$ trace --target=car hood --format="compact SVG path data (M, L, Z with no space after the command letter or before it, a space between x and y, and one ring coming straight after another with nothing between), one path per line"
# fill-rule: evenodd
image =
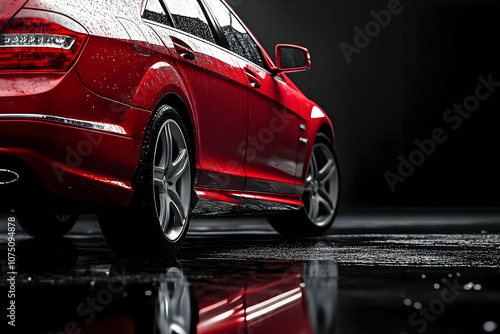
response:
M3 30L8 22L12 17L12 16L16 14L18 10L22 8L23 6L27 1L28 0L3 0L0 4L0 32Z

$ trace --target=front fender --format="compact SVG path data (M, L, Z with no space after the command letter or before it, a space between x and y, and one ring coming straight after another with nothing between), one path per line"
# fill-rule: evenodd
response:
M335 132L331 121L324 111L318 106L312 103L309 105L308 128L305 137L307 140L306 149L299 152L298 176L301 181L301 185L303 185L305 181L314 144L318 133L322 132L331 139L335 150Z

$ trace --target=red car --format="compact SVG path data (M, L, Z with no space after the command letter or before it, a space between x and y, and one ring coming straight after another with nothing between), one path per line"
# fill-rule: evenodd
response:
M227 4L220 0L9 0L0 4L0 190L4 209L14 207L21 225L31 236L58 237L69 231L76 219L75 213L97 211L103 234L111 247L119 253L173 254L182 242L193 214L211 214L256 212L268 213L271 224L284 236L314 236L323 234L334 221L339 193L339 177L334 149L334 133L330 119L315 103L307 99L285 74L305 70L311 65L308 49L283 43L276 47L275 64L252 34Z

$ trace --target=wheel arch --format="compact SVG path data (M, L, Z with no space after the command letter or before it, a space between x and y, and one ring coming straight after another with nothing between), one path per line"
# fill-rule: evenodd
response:
M334 148L336 147L335 137L333 129L329 124L325 123L323 123L319 128L317 132L318 135L320 133L325 135L326 136L332 141Z
M196 162L196 168L200 167L199 166L199 154L198 150L199 146L197 133L198 133L196 118L189 105L179 95L173 92L170 92L160 99L155 109L156 111L162 105L166 104L174 108L178 112L182 119L187 129L191 148L194 153Z
M309 166L309 162L318 134L323 134L332 142L333 146L333 150L336 151L336 147L335 134L332 123L328 116L320 109L314 104L311 112L311 116L309 119L309 129L307 147L305 151L303 156L304 166L300 174L300 182L304 182L307 172Z

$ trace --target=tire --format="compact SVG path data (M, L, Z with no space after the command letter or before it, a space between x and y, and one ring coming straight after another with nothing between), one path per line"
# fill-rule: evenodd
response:
M24 210L16 212L17 214L18 222L26 233L35 238L44 239L57 239L62 237L68 233L73 228L79 216L75 214L56 214L52 212L44 211L43 208L30 210L29 212Z
M268 220L277 232L286 237L314 237L323 235L332 225L336 216L338 207L340 183L338 165L332 142L326 135L319 133L316 139L311 156L302 199L304 206L297 212L290 212L272 215L267 216Z
M178 112L170 106L162 105L152 117L144 139L139 163L132 182L134 193L128 207L120 211L104 212L98 215L100 227L105 238L111 248L119 255L134 256L140 256L144 255L164 257L174 255L182 243L187 232L195 197L193 185L194 175L194 158L188 134L184 124Z

